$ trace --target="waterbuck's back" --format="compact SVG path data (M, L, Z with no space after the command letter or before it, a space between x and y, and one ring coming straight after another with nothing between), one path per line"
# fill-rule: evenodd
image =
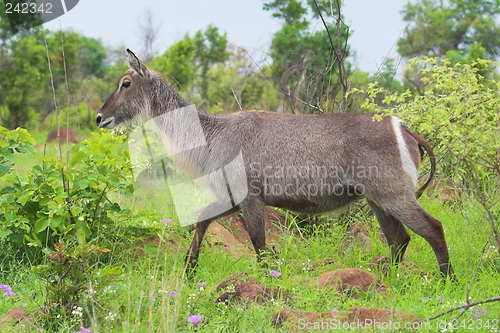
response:
M330 211L341 207L362 197L374 199L383 195L401 195L400 188L408 188L408 195L414 195L415 183L414 175L407 174L403 168L405 163L417 171L420 160L418 144L403 124L395 118L387 117L380 121L373 120L373 114L284 115L270 112L253 111L237 112L219 119L224 122L225 130L219 133L217 142L228 142L240 148L242 152L248 183L249 192L253 195L261 196L266 204L294 210L315 213ZM406 147L410 161L403 161L398 140L398 134Z

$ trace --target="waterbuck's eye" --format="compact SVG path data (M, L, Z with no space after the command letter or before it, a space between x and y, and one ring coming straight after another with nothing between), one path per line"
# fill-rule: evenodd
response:
M122 87L127 88L130 86L131 82L129 81L123 81L122 86Z

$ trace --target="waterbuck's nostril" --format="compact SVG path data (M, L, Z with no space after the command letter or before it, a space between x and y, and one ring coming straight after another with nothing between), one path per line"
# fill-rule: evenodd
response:
M102 118L102 117L99 113L96 118L96 123L98 127L101 122Z

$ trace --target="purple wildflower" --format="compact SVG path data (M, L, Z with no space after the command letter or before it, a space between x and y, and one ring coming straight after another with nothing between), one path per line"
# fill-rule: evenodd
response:
M428 297L421 297L420 300L422 302L427 302L432 298Z
M487 312L487 310L481 310L477 308L475 308L476 315L473 316L474 319L478 319L485 315Z
M80 327L80 331L74 332L75 333L91 333L93 332L89 329L82 326Z
M179 293L175 291L170 291L172 292L168 292L167 295L169 297L178 297L180 294Z
M274 270L270 270L270 274L274 277L278 277L282 275L282 273L278 271Z
M198 314L197 315L193 315L188 318L187 320L188 322L193 324L193 325L197 326L200 321L202 320L202 316Z
M165 219L160 219L160 222L165 224L166 225L170 224L171 222L172 224L172 220L167 218L163 218Z
M331 313L336 314L340 313L339 312L337 309L333 309L332 311L331 309Z
M444 300L444 296L439 296L437 297L438 303L442 303Z
M3 296L14 296L15 294L15 292L13 292L11 287L8 285L0 284L0 288L4 291Z
M198 283L199 288L202 290L206 287L208 282L206 281L204 282L202 282Z

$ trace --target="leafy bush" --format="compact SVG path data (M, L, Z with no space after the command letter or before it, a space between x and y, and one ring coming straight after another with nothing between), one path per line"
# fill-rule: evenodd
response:
M411 60L408 68L419 69L423 86L418 94L410 91L390 93L376 84L371 85L362 108L384 114L393 114L403 120L414 130L426 138L431 144L439 161L438 171L453 179L455 183L462 184L461 189L481 204L491 225L497 248L500 244L496 223L500 209L500 99L498 93L500 83L490 79L486 80L484 75L493 72L498 64L491 61L479 59L471 64L457 63L453 65L446 58L441 62L433 58Z
M115 146L124 142L124 136L115 137L111 134L94 135L94 139L83 142L67 162L54 157L42 156L42 163L34 165L27 176L23 177L11 172L12 165L3 162L3 180L6 185L1 189L0 196L3 204L0 213L3 225L0 241L8 243L15 249L28 245L33 248L42 247L53 247L54 243L62 241L71 242L75 241L85 246L87 238L93 236L100 226L113 224L113 213L123 213L117 203L110 201L109 194L118 190L125 194L132 193L133 188L127 150L121 150ZM5 150L33 153L32 138L26 131L14 137L11 143L1 142L8 146ZM6 154L1 158L14 160L11 155Z
M67 159L44 156L24 176L13 167L20 154L29 154L38 160L34 148L34 140L26 130L20 129L12 131L0 128L0 182L2 186L0 193L0 248L3 255L10 253L17 254L16 258L27 258L34 266L34 270L47 284L46 314L67 313L81 300L82 292L88 289L90 280L94 286L104 287L111 281L111 277L119 275L119 271L109 266L98 272L99 257L111 251L106 246L112 246L117 237L117 230L121 224L131 222L136 219L151 221L153 216L143 212L136 213L120 207L118 199L123 196L130 196L133 192L132 172L127 149L122 149L126 136L107 133L93 134L93 138L75 146L77 148Z

